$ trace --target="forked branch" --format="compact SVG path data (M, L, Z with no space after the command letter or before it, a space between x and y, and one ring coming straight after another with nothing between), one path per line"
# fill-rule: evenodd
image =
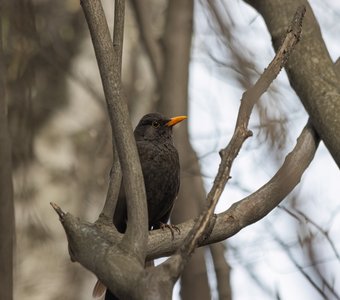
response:
M144 183L135 141L129 116L127 105L121 84L120 73L120 68L115 63L121 61L114 49L102 5L100 0L82 0L81 3L89 28L99 68L111 123L112 130L125 184L130 187L126 191L127 200L128 220L127 229L122 242L126 248L127 247L139 256L140 260L144 262L145 248L148 232L146 200ZM121 40L122 36L120 32L122 28L116 34L117 38Z

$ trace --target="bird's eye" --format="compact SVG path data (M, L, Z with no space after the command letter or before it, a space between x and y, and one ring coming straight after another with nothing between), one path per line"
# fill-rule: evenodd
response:
M154 128L158 128L160 125L160 123L156 121L154 121L153 120L152 125Z

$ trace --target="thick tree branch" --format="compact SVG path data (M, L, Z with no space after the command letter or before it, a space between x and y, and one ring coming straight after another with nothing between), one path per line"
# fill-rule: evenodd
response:
M224 240L234 235L245 227L259 220L265 216L277 206L294 188L299 182L304 172L312 160L319 143L319 138L310 124L307 124L300 135L294 148L287 156L283 164L276 174L272 178L272 179L252 194L245 198L233 204L227 211L216 216L216 220L211 233L206 236L204 240L199 240L198 246L202 246ZM150 232L147 255L147 259L152 259L173 254L179 248L183 241L195 224L193 219L179 225L181 231L181 235L175 235L174 241L171 238L171 233L165 234L160 230Z
M305 7L299 7L295 14L293 19L287 31L287 34L279 50L272 61L264 72L254 86L249 89L243 94L235 129L233 136L227 147L220 152L222 158L217 175L212 188L207 197L207 205L193 228L178 251L177 255L173 256L164 263L166 269L168 264L172 266L171 270L173 278L177 278L182 271L184 266L192 253L197 246L199 239L208 234L209 228L214 220L212 216L217 203L229 178L231 166L234 160L238 154L245 140L253 134L247 128L253 106L260 97L268 88L271 82L275 79L287 60L289 55L296 44L299 40L301 32L302 20L305 13Z
M336 74L334 66L322 37L318 23L307 0L275 0L271 1L259 0L247 0L246 2L253 6L262 15L272 37L274 48L277 50L279 46L290 16L296 8L301 5L305 5L307 9L304 28L306 28L298 47L290 57L285 67L287 72L290 83L296 92L306 109L315 128L339 167L340 165L340 87L340 81Z
M120 69L115 66L117 59L111 40L109 31L102 6L100 0L82 0L81 3L90 31L100 72L109 113L112 130L116 144L125 184L131 187L126 190L128 211L128 223L126 233L122 242L124 247L128 247L131 251L137 255L142 262L144 262L145 248L145 244L147 240L147 216L145 190L143 178L138 155L130 121L126 101L122 98L124 97L120 79Z
M132 291L134 299L138 299L138 289L137 284L141 279L141 272L143 272L139 261L136 256L130 255L121 247L116 247L122 240L122 235L118 233L112 225L94 224L82 221L68 213L63 212L58 205L51 203L52 206L57 213L64 228L67 236L69 247L69 251L72 261L76 261L80 263L86 268L94 273L104 285L120 297L125 298L128 296L122 291L128 291L132 284L137 287Z

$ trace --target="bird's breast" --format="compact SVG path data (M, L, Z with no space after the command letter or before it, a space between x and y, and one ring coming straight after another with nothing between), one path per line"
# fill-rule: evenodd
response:
M175 147L171 143L154 145L151 143L144 143L142 144L137 144L143 173L147 199L148 203L149 221L152 223L156 222L164 213L170 210L177 195L180 183L179 176L180 167L178 153Z

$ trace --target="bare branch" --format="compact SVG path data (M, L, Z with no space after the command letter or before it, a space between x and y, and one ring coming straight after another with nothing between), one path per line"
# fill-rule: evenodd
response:
M256 102L267 89L272 81L275 79L287 60L289 55L296 44L299 40L301 32L302 20L305 13L305 7L299 7L295 14L291 24L287 30L287 34L279 50L272 61L264 72L254 86L249 89L243 94L235 129L233 136L227 147L219 152L222 158L217 175L212 188L207 197L207 203L206 207L200 216L183 244L177 254L164 263L167 269L167 264L172 264L172 268L170 268L171 275L176 279L182 271L185 264L196 247L200 238L208 233L209 229L214 221L212 217L214 210L219 199L229 178L231 166L234 160L238 154L245 140L253 133L247 129L248 124L253 107Z
M261 219L276 207L294 188L299 182L304 172L309 165L313 158L319 143L319 139L311 125L307 124L300 135L294 148L287 156L283 164L276 174L268 182L255 192L247 197L233 204L227 211L216 216L215 224L210 234L207 235L205 239L199 240L198 245L201 246L226 239L234 235L245 227ZM178 226L181 231L181 235L176 235L172 241L170 233L166 234L160 230L150 232L147 255L147 259L152 259L173 254L180 246L185 238L193 227L195 222L192 219Z
M245 0L251 5L262 15L269 31L272 37L273 44L276 52L280 45L280 42L284 33L284 29L293 11L300 5L305 5L307 9L305 24L306 30L297 49L290 58L286 65L287 73L290 83L296 92L307 111L315 128L329 150L338 167L340 167L340 124L339 120L340 110L340 80L336 73L334 66L322 36L319 25L307 0L274 0L270 1L256 0Z
M114 131L112 131L113 164L110 173L109 187L105 203L101 214L99 220L102 221L112 223L113 215L115 210L120 189L122 180L122 174L116 146L115 142ZM117 79L121 84L122 80L121 78L123 46L124 26L125 0L115 0L115 11L113 34L113 47L116 55L115 56L116 60L114 63L118 78Z
M340 261L340 254L337 249L334 243L330 237L328 231L323 229L323 228L305 214L301 211L295 208L296 214L287 208L283 206L279 206L279 208L283 210L296 219L300 222L302 222L301 218L302 216L303 220L312 225L325 237L331 248L338 261Z
M65 214L60 210L58 214L62 216L62 223L68 239L71 258L81 264L86 268L96 274L99 279L113 292L117 295L128 285L135 284L136 288L133 293L142 292L142 288L146 288L149 279L153 279L151 292L155 292L158 283L169 284L169 273L172 273L172 265L167 263L168 268L152 268L148 271L143 271L140 261L136 261L133 256L129 255L118 246L123 236L112 227L101 224L92 224L83 222L69 214ZM285 197L299 182L303 173L313 158L318 145L319 140L311 126L307 125L302 132L293 151L287 156L282 166L270 181L253 194L234 204L225 212L215 217L216 221L211 233L206 235L206 239L200 239L198 245L200 246L221 241L235 234L245 227L261 219L277 206ZM194 219L179 225L182 235L175 235L173 241L170 233L159 230L151 231L149 235L148 248L148 259L153 259L159 257L173 254L182 245L184 240L195 224ZM127 276L126 271L131 278L123 277ZM165 272L167 276L161 277ZM135 299L140 299L137 295Z
M147 240L147 216L145 190L143 178L138 155L130 121L126 101L122 98L124 97L120 79L120 69L115 66L117 59L111 40L110 35L105 16L100 0L82 0L81 3L90 31L101 76L109 113L111 125L123 173L124 181L130 188L126 190L128 211L128 220L127 230L122 243L134 253L144 262L144 258L145 244Z
M112 225L108 226L104 224L93 224L82 221L68 213L64 213L58 205L50 203L59 216L67 236L69 247L69 252L72 261L76 261L95 274L104 285L117 295L124 298L123 291L127 291L130 284L135 285L136 289L132 293L138 294L137 284L141 279L143 269L137 256L127 255L126 251L116 245L121 244L122 236ZM137 295L132 299L138 299Z
M319 287L317 283L315 281L304 269L298 262L294 257L289 248L278 236L273 230L272 226L268 227L271 232L273 237L276 241L284 250L288 257L294 265L305 278L319 293L322 297L324 299L328 299L327 295L324 291L323 288ZM333 289L330 289L330 290L335 298L336 299L340 299L338 295L335 293Z
M113 39L113 47L115 52L116 64L115 62L116 71L119 75L120 81L121 82L122 59L123 47L124 28L125 4L125 0L115 0L114 18Z

